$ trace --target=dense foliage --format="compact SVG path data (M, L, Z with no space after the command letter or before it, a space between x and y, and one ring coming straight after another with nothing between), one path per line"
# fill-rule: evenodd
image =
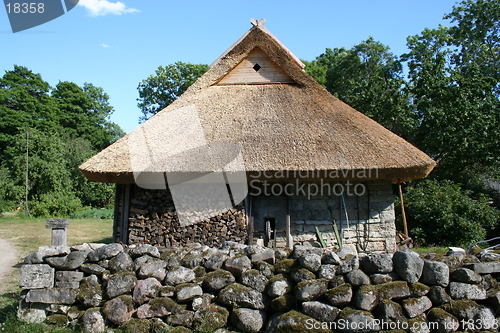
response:
M475 196L469 191L463 191L460 186L450 181L425 180L414 187L409 187L405 197L406 212L411 235L418 242L424 244L434 244L454 246L466 246L476 241L483 239L487 231L493 229L500 215L498 210L486 204L490 198L481 194Z
M25 207L26 190L31 213L36 216L67 216L76 210L85 206L103 207L112 202L113 186L109 184L93 183L87 181L77 168L82 162L110 144L124 134L117 125L108 120L114 110L108 103L109 96L100 88L88 83L81 87L71 82L60 82L53 88L38 75L23 66L14 66L14 70L8 71L0 78L0 211ZM28 181L28 188L26 189L26 174Z

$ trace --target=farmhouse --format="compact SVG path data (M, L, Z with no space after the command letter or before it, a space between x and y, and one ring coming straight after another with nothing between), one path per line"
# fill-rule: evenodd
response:
M90 181L116 183L114 240L126 243L149 243L160 246L180 245L195 242L215 246L227 240L250 243L262 242L270 246L290 246L314 241L320 232L327 245L352 244L361 252L396 251L395 226L392 184L425 177L434 168L434 161L409 143L333 96L304 71L304 64L282 44L259 22L253 20L253 27L215 61L207 72L201 77L177 100L128 134L81 165L80 169Z

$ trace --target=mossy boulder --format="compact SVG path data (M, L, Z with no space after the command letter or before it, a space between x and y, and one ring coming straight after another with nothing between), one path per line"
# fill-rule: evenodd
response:
M280 333L303 333L308 331L318 333L333 333L329 328L324 328L324 326L329 326L329 323L322 323L311 317L293 310L277 316L276 316L270 321L269 326L267 332Z
M353 297L353 293L352 286L346 283L337 287L327 290L324 294L324 298L332 305L338 307L344 306L350 303Z
M285 273L289 274L294 268L298 268L299 266L298 262L294 259L285 259L275 264L274 268L276 273L280 274L281 273Z
M297 301L295 297L293 295L289 294L285 294L285 295L278 297L274 298L271 302L271 308L276 311L279 312L286 312L297 308Z

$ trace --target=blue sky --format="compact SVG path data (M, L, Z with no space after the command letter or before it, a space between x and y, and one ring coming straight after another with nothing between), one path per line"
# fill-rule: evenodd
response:
M60 81L70 81L82 85L85 81L101 87L110 95L110 104L116 109L111 119L128 132L136 127L141 113L137 106L137 84L155 71L158 66L170 64L176 61L210 64L250 28L250 18L267 18L266 27L301 60L312 60L327 48L344 47L350 48L371 36L389 47L394 54L399 55L406 52L406 37L420 33L425 28L436 28L439 24L450 25L441 18L451 11L455 0L313 0L309 1L281 0L262 1L212 0L208 1L134 0L80 0L79 5L66 14L40 26L17 33L12 33L5 9L0 9L0 75L13 68L14 64L25 66L39 74L53 87Z

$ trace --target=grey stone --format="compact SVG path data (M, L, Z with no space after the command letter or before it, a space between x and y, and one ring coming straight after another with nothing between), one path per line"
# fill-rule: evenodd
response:
M481 306L478 312L474 318L474 319L476 323L482 323L482 330L485 330L498 329L498 321L495 316L495 314L492 309L489 308L484 306Z
M209 259L204 263L204 266L206 269L213 270L221 269L226 259L228 259L228 256L225 254L221 253L215 255Z
M356 248L353 246L355 245L345 245L341 247L337 253L340 259L344 260L347 256L357 256L358 254Z
M116 325L120 325L124 323L129 320L134 312L134 305L132 297L128 295L122 295L112 299L105 303L102 310L107 320Z
M71 246L71 251L91 251L92 249L88 243L82 243L84 244L75 245Z
M124 272L128 272L133 271L135 267L132 259L130 255L124 252L121 252L118 254L109 261L109 269L111 273Z
M357 291L354 297L354 302L357 308L362 310L371 311L377 304L378 299L377 294L374 288L369 287L365 286L361 286Z
M409 285L410 289L411 297L419 297L424 296L428 294L431 288L426 285L425 285L421 283L417 282Z
M269 279L270 278L274 275L274 266L266 262L256 262L258 263L254 263L254 268L256 269L267 278Z
M153 277L163 282L167 274L165 269L166 267L166 263L164 260L153 258L151 258L141 265L137 272L137 276L142 279Z
M466 266L469 268L480 274L485 274L500 273L500 262L483 262L479 263L474 263Z
M26 264L40 264L44 263L44 257L43 253L39 252L34 252L25 257L24 262Z
M75 303L76 299L77 291L73 289L61 288L48 288L44 289L33 289L28 292L25 299L26 302L34 303L38 303L51 304L51 303L58 304L71 304Z
M109 280L108 280L106 288L106 292L109 298L113 298L120 295L131 292L134 288L137 282L137 279L135 275L136 274L124 272L126 273L116 273L110 276Z
M387 299L385 300L381 300L374 310L374 314L376 315L378 319L385 321L387 323L403 323L407 321L403 313L403 310L400 304Z
M267 278L257 270L256 269L252 269L242 273L241 278L241 282L242 284L252 288L260 292L264 292L269 279Z
M411 292L407 282L405 281L395 281L374 286L372 287L376 288L378 295L380 299L399 299L406 298L411 296Z
M106 269L101 266L97 264L85 263L86 264L82 264L80 267L81 270L86 273L91 274L101 275Z
M354 270L359 269L359 260L358 256L354 256L348 255L345 259L340 265L337 271L337 274L345 274Z
M420 281L425 284L432 285L437 285L445 287L449 284L449 267L445 263L434 261L425 261L422 275Z
M242 257L231 258L227 259L224 264L225 268L225 269L238 276L245 271L251 269L252 265L251 260L246 256L240 256Z
M451 302L451 298L446 292L445 288L438 286L434 286L432 287L431 287L429 292L427 295L432 302L434 306L438 306L447 303Z
M407 249L407 250L395 252L392 259L393 263L394 271L404 280L410 283L418 282L423 272L424 262L417 253Z
M85 261L89 252L85 251L74 251L64 257L49 257L45 259L45 262L58 269L67 270L73 270L79 268Z
M63 288L78 289L80 285L80 283L78 282L57 281L55 283L55 287L58 288Z
M192 303L192 309L195 311L204 311L208 309L208 308L215 296L210 294L205 293L200 296L196 297L193 298Z
M181 266L177 266L169 270L165 277L165 284L171 285L175 285L179 284L186 283L193 281L196 277L195 272L191 269Z
M105 324L103 316L98 308L91 308L86 310L82 318L83 327L83 331L87 333L101 333L105 331Z
M83 279L84 275L83 272L62 271L61 271L57 271L55 274L56 281L73 282L79 282Z
M263 327L265 322L266 322L267 316L265 312L260 310L244 308L239 308L233 310L231 317L232 323L240 330L244 332L248 332L255 333L260 331Z
M313 253L314 254L307 254L301 255L298 259L300 265L305 268L311 271L312 272L317 272L321 266L321 256Z
M22 289L31 289L46 288L50 288L54 286L54 275L55 269L46 264L26 264L21 266L19 284Z
M377 273L375 274L370 275L370 280L372 284L381 284L391 282L395 280L397 280L398 276L394 273L384 274Z
M96 249L88 254L88 259L93 262L96 262L105 259L109 259L115 256L124 250L122 245L117 243L113 243L111 244L107 244Z
M336 318L340 311L339 309L335 307L325 303L317 301L302 302L302 312L316 319L321 322L328 322L326 323L334 322Z
M432 303L428 297L425 296L421 296L423 297L405 299L402 301L404 309L410 318L413 318L423 313L428 310L432 307Z
M136 313L137 317L137 318L142 319L158 317L164 317L171 314L166 308L162 306L156 307L157 306L154 307L149 304L143 304L138 308Z
M293 269L290 273L290 278L291 276L292 280L298 283L304 281L309 280L316 279L316 275L307 269L300 267L302 268L297 268Z
M86 306L93 307L100 306L103 299L102 287L96 275L91 275L84 278L81 282L80 287L78 291L77 298L79 302Z
M251 261L253 262L257 262L262 261L267 262L271 264L274 264L276 260L275 253L274 249L266 248L263 251L256 253L251 254Z
M128 253L134 259L144 255L148 255L152 257L159 258L160 258L160 253L157 247L154 246L149 244L140 244L134 248L130 249Z
M159 292L162 287L161 283L155 278L148 278L143 280L139 280L135 286L132 295L133 295L133 299L136 303L140 305L147 302L152 299L158 296Z
M441 308L446 311L453 315L459 319L467 321L469 320L473 320L476 315L480 309L480 306L476 302L471 300L464 299L462 300L454 300L449 303L442 306Z
M26 303L22 302L18 308L16 313L18 319L24 322L31 323L43 323L46 318L46 304Z
M348 273L344 276L347 282L354 286L358 286L371 284L370 283L370 278L361 270L359 268Z
M44 257L62 256L67 255L71 252L71 248L67 246L61 245L57 245L59 246L42 246L38 248L38 252Z
M352 288L350 284L343 284L341 285L326 291L324 297L330 304L337 307L341 307L346 305L351 302L353 296L353 292Z
M241 250L245 249L248 245L232 241L224 241L224 242L222 245L222 250Z
M467 283L481 283L482 279L482 278L479 274L474 271L464 267L463 267L456 270L450 274L450 277L452 281Z
M325 253L322 258L322 262L325 264L329 264L340 265L342 261L339 256L335 252L331 251L326 253Z
M375 331L379 331L379 325L372 314L366 311L356 310L349 308L344 308L339 314L337 318L337 322L341 320L347 324L342 327L338 327L340 332L359 333L363 332L364 333Z
M275 273L279 274L282 273L290 273L295 269L299 267L300 267L297 260L293 259L285 259L278 262L274 266Z
M294 245L294 249L292 255L293 258L297 259L301 256L305 254L316 254L320 256L324 255L323 254L323 249L318 247L309 246L301 245Z
M171 325L181 326L188 327L192 326L195 313L191 311L185 310L180 310L180 311L173 313L167 317L167 323Z
M235 282L235 278L230 272L223 270L216 270L205 275L203 282L203 286L209 291L218 291Z
M433 331L435 332L440 333L447 333L456 331L459 327L459 322L456 317L439 308L432 308L428 314L428 321L436 323L439 327Z
M297 284L295 288L295 296L297 300L304 301L313 301L318 299L327 291L328 281L325 279L317 279L315 280L311 280L303 281Z
M195 284L181 284L176 287L176 295L178 302L185 302L190 301L197 296L201 296L203 294L203 290L202 289L199 285Z
M331 264L323 264L318 271L318 278L321 278L329 280L333 279L336 273L336 266Z
M386 254L378 253L376 254L371 254L362 258L361 263L361 267L364 272L368 274L383 273L389 273L393 271L393 264L391 254Z
M185 267L192 268L194 268L203 264L204 260L203 256L201 252L202 251L191 251L193 252L187 254L184 258L181 259L181 265Z
M233 283L220 291L218 297L218 301L223 304L238 308L239 307L244 307L256 309L265 309L264 301L262 293L260 293L250 288L237 283Z
M494 309L494 311L498 313L500 310L500 292L496 292L488 298L488 302L490 306Z
M293 285L292 280L286 275L282 274L278 274L271 278L268 284L267 289L267 294L272 297L277 297L282 296L287 293L291 292Z
M457 282L452 282L449 284L448 291L449 295L454 299L483 300L487 298L487 294L485 290L482 285L478 284L472 284Z
M267 330L265 331L266 333L283 332L307 332L309 328L314 328L313 333L331 333L331 330L321 328L322 323L321 323L313 318L301 313L294 310L289 311L283 314L278 313L271 317L269 321Z

